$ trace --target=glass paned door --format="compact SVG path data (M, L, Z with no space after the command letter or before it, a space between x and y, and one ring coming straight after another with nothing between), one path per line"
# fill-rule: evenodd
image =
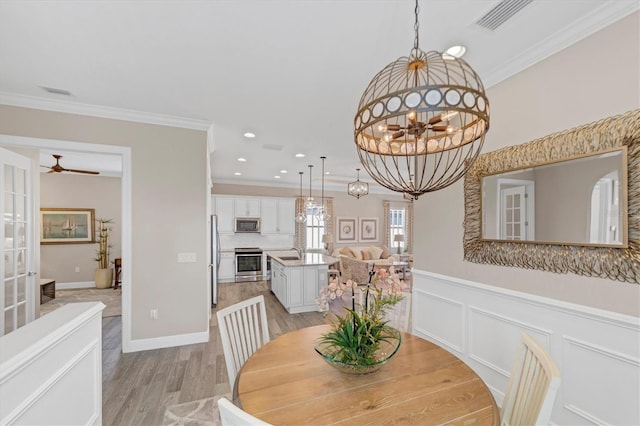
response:
M526 240L525 232L526 228L525 223L525 205L524 201L525 197L525 186L518 186L520 187L509 188L502 190L501 231L501 238L508 240Z
M34 314L32 291L35 281L35 276L33 272L33 219L31 213L32 194L31 185L31 161L27 158L10 151L0 148L0 186L3 191L0 201L0 210L3 222L0 232L2 243L0 247L0 256L3 260L2 289L0 293L0 305L3 309L3 313L0 317L0 335L6 334L24 325L33 318Z

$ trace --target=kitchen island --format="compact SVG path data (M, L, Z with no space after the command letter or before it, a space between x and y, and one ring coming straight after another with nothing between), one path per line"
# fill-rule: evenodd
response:
M303 253L301 258L294 256L285 256L271 255L271 289L276 297L289 313L296 313L317 311L316 299L319 295L320 289L328 283L328 266L338 262L336 258L318 253Z

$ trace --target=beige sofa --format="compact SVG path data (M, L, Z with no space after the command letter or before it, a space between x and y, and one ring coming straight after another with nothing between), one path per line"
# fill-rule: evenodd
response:
M373 263L385 261L385 260L391 262L399 260L399 255L393 253L390 249L383 245L375 246L371 245L369 246L344 246L335 248L331 254L334 257L339 258L346 257L365 262L371 266ZM412 268L413 264L413 256L410 257L409 264L409 268ZM334 268L340 270L339 264L334 266ZM344 271L340 271L341 275Z
M376 246L371 245L367 246L348 246L338 247L333 250L332 256L339 259L346 258L354 259L360 261L365 262L369 265L368 270L371 270L373 263L386 260L391 261L395 260L389 249L384 246ZM344 279L351 279L352 271L342 271L341 262L333 268L339 270ZM361 274L357 273L358 278L353 277L358 281L362 280Z

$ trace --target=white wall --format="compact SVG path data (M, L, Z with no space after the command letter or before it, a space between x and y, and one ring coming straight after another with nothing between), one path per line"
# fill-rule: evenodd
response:
M489 89L487 93L491 104L491 126L482 152L489 152L507 146L520 144L559 131L638 108L640 103L640 14L635 13L515 76ZM492 285L636 316L640 316L640 285L603 279L473 263L463 261L463 229L464 211L463 186L461 180L449 188L423 196L415 204L415 268Z

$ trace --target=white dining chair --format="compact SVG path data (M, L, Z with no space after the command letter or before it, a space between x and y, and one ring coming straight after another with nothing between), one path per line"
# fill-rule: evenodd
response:
M411 299L411 293L403 293L403 299L396 304L387 308L385 312L385 319L388 323L388 325L402 332L410 332Z
M270 424L261 420L239 408L226 398L220 398L218 401L218 407L222 426L269 426Z
M561 382L559 370L547 352L530 336L523 334L512 372L501 409L501 425L548 425L551 415L556 394Z
M238 371L250 356L270 340L267 321L265 301L263 294L217 311L218 325L221 337L224 356L231 389L233 389Z

